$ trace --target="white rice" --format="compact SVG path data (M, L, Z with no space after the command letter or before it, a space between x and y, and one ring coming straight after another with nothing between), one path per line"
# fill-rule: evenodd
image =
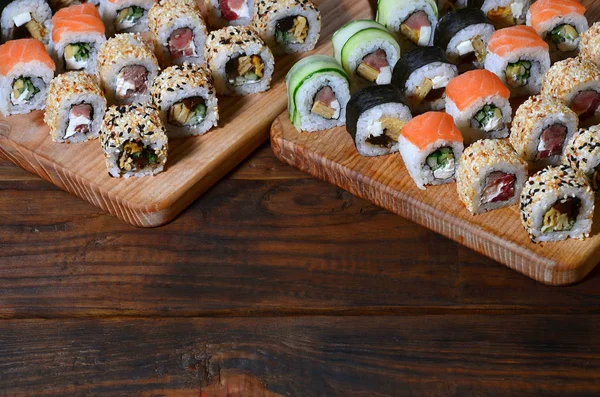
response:
M386 117L400 119L406 123L413 118L408 107L401 103L386 103L370 109L363 113L359 118L357 124L357 131L355 139L357 150L362 156L380 156L399 151L399 143L395 142L390 148L386 148L376 145L371 144L366 142L371 135L378 136L382 134L381 126L378 122L381 118Z
M455 123L462 133L465 143L469 144L481 139L493 139L504 138L509 135L509 125L512 119L512 109L509 101L500 96L489 96L480 99L472 104L462 113L450 98L446 96L446 112L454 118ZM505 128L487 133L471 126L471 120L484 106L489 104L494 105L502 111L502 120Z
M511 91L511 97L515 97L528 96L538 94L541 90L542 78L549 68L551 63L548 51L541 49L531 49L523 47L517 50L502 57L490 51L488 53L485 62L485 68L498 76L502 81ZM526 85L521 87L516 87L508 83L505 71L508 65L519 61L529 61L532 63L530 71L531 75Z

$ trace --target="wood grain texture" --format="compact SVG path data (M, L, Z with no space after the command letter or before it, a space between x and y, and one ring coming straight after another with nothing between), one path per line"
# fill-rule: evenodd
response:
M449 315L439 316L312 318L274 318L66 321L2 321L0 327L3 342L0 346L0 380L4 395L66 396L176 396L180 397L375 396L443 396L448 397L503 396L592 396L600 394L600 343L596 337L600 329L600 318L596 316L500 316L494 317Z
M58 144L52 142L41 111L29 114L0 119L0 155L27 170L38 175L65 190L136 226L153 227L169 222L217 181L225 175L268 138L268 130L271 123L286 107L287 99L285 91L284 76L300 55L291 55L277 59L272 88L269 92L241 98L233 97L219 97L220 127L201 137L171 140L166 171L154 177L128 180L110 178L107 173L101 148L97 141L74 145ZM330 52L330 38L335 30L350 19L361 17L371 17L372 13L367 1L322 1L314 1L320 8L324 22L320 45L315 52Z

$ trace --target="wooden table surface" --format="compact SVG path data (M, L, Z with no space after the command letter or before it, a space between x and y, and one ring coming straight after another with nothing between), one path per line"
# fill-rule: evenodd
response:
M412 223L279 163L267 144L229 176L217 184L172 223L157 229L136 229L0 159L0 395L55 396L397 396L555 396L600 394L600 278L597 269L581 284L560 288L546 287Z

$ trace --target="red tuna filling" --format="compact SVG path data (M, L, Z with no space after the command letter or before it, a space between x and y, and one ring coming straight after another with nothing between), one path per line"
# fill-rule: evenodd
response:
M579 116L580 120L585 120L590 118L594 116L597 110L600 105L600 93L593 90L587 90L589 91L584 91L576 95L572 101L571 105L571 109Z
M538 159L545 159L556 155L560 155L562 152L567 133L567 127L561 124L554 124L543 131L540 137L540 144L538 147Z
M220 8L223 18L231 21L239 19L239 15L234 11L239 9L244 5L245 0L220 0L219 2Z
M125 93L121 93L121 97L125 99L130 98L136 94L141 94L145 92L147 88L146 82L147 84L148 70L144 66L138 65L131 65L123 68L120 73L122 78L125 82L129 82L135 87L128 89Z
M175 30L170 36L168 44L169 48L172 58L176 59L183 57L190 57L195 55L193 45L189 45L193 40L193 31L189 28L186 27Z
M327 106L331 106L332 102L336 100L335 94L330 86L326 86L319 90L315 97L314 102L319 102Z
M387 55L385 51L380 49L366 56L361 60L369 66L376 70L380 70L384 67L390 66L387 60Z
M404 22L406 26L415 31L420 31L421 28L431 26L428 16L424 11L417 11L407 18Z
M73 118L80 117L84 117L90 121L91 121L92 117L92 110L93 110L91 105L86 103L81 104L72 106L71 111L70 111ZM81 133L85 134L89 132L90 124L89 122L87 123L78 125L74 128L77 133Z
M515 193L516 175L505 173L500 171L496 171L489 174L486 179L486 184L482 196L482 202L483 204L507 201L513 197Z

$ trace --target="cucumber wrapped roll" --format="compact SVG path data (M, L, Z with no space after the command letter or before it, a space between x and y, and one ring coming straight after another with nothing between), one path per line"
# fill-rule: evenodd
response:
M303 59L295 64L286 76L286 83L288 95L288 112L293 125L300 131L318 131L344 125L346 120L346 107L350 97L350 91L348 77L342 67L334 58L322 55L314 55Z
M434 35L438 21L438 8L435 0L379 0L376 20L387 28L390 32L398 34L402 42L409 43L420 46L427 46L433 44Z
M347 24L334 33L332 41L335 59L340 62L349 76L350 80L357 89L372 83L381 85L391 83L392 71L400 56L401 49L394 37L386 30L384 26L376 22L367 20L358 20Z

